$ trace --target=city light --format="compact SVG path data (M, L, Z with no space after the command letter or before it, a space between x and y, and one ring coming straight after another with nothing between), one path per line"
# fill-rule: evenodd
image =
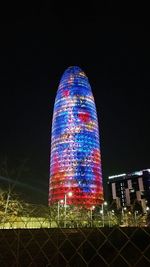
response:
M107 178L111 179L125 176L127 175L124 173L122 174L110 176Z
M74 194L71 192L69 192L68 195L70 197Z
M67 202L67 196L70 197L72 197L73 193L71 192L67 192L69 193L65 194L65 200L64 204L65 210L65 228L66 226L66 216Z

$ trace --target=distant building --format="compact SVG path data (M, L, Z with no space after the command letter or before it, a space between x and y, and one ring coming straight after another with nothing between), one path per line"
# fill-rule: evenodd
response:
M146 213L146 208L150 206L150 169L146 169L144 170L138 171L131 173L125 174L125 173L117 175L109 176L108 179L108 183L110 191L110 195L111 201L116 201L117 208L125 207L130 206L136 201L140 202L144 213L145 211Z

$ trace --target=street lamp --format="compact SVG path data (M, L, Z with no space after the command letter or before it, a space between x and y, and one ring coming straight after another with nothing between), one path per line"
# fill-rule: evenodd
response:
M64 202L64 200L59 200L58 202L57 213L58 223L59 225L60 213L60 204L63 204Z
M127 209L128 208L124 207L122 209L122 221L124 225L125 217L125 212ZM126 223L127 225L127 220Z
M92 225L92 218L93 220L92 216L92 212L95 208L95 206L92 206L90 210L90 215L91 219L90 217L91 221L91 227Z
M114 214L115 216L114 212L116 211L112 210L110 211L108 211L109 217L109 227L111 227L111 225L114 225Z
M67 200L67 196L70 197L72 197L73 193L71 192L69 192L65 194L64 201L65 215L65 228L66 226L66 214Z
M102 219L103 225L102 225L104 228L104 223L105 225L104 220L104 206L108 206L106 205L108 204L105 200L103 204L102 202L102 210L100 212L102 215Z
M137 226L137 217L138 211L135 210L134 214L135 220L135 226Z

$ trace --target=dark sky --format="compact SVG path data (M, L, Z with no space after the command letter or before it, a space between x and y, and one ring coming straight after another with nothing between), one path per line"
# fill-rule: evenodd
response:
M7 8L1 9L0 50L0 154L1 163L6 156L9 163L8 170L12 169L17 170L21 163L26 160L26 167L18 180L27 185L24 188L29 200L47 203L49 170L50 136L52 113L56 93L60 78L67 67L74 65L81 67L88 77L91 85L97 108L100 130L103 176L105 182L107 176L124 172L130 172L150 167L150 109L149 105L150 93L150 80L149 76L150 64L149 33L146 19L138 13L137 16L131 14L122 15L110 6L102 10L91 7L87 12L84 8L62 8L58 9L47 6L38 5L30 7L20 6L19 12L12 6L13 10Z

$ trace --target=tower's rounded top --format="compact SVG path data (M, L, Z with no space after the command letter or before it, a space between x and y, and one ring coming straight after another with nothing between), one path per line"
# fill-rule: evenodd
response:
M86 74L84 73L80 67L76 66L71 66L67 68L64 72L62 78L66 76L66 75L69 76L67 75L71 75L75 77L79 76L77 77L87 78Z
M67 71L68 72L76 73L82 71L82 69L78 66L71 66L67 68L65 72Z

